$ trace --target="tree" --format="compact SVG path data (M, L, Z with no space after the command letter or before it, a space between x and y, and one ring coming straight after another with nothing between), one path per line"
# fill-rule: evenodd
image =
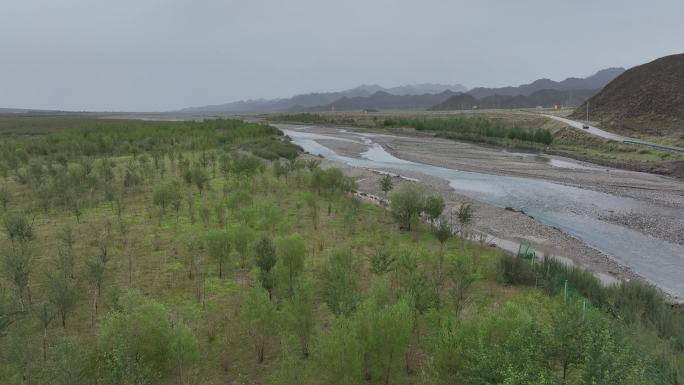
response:
M47 275L48 297L49 301L57 311L61 319L62 327L66 329L66 319L68 314L75 308L78 297L78 292L74 281L65 273L58 270L57 271L49 273Z
M432 224L434 225L435 220L440 217L445 208L445 204L444 200L441 196L437 195L428 197L425 201L425 205L423 210Z
M280 262L287 273L288 283L288 292L291 296L293 292L295 278L303 271L304 265L304 259L306 251L306 246L303 238L298 234L294 234L277 239L276 246L277 254Z
M74 277L75 254L73 249L75 242L75 240L72 227L68 225L64 225L59 231L57 235L60 244L58 247L58 269L69 277L73 279Z
M7 187L8 186L2 185L4 186L0 186L0 206L5 212L7 209L7 207L11 199L11 193Z
M203 192L209 181L209 175L205 169L196 167L190 171L190 179L192 183L196 185L201 196Z
M327 333L321 333L314 347L314 358L319 371L327 384L350 385L357 385L361 380L363 350L358 338L356 330L350 320L341 317L336 319L331 331Z
M462 311L469 299L469 294L470 288L476 279L476 272L471 259L462 257L451 261L447 275L450 281L450 293L457 315Z
M208 233L205 239L209 256L218 263L219 270L218 274L219 278L223 278L223 266L229 259L232 243L232 239L231 234L226 231L215 230Z
M111 313L103 322L97 334L97 365L102 380L109 385L159 383L181 369L183 365L195 361L198 357L198 346L196 338L188 327L178 321L172 320L171 314L165 306L134 291L130 291L119 300L120 310Z
M22 314L23 312L19 310L16 310L12 303L7 299L0 292L0 337L2 337L5 329L9 327L13 323L17 320L18 316Z
M462 239L462 247L465 248L465 243L468 235L468 231L473 221L474 213L474 208L469 204L461 204L457 213L458 218L460 227L460 232Z
M317 197L312 194L308 193L304 195L304 200L306 205L309 209L310 214L314 228L314 229L318 229L318 210Z
M408 348L413 324L410 306L405 299L396 303L370 312L367 317L368 325L368 340L366 341L367 351L375 377L383 378L383 384L388 385L392 374L400 364Z
M385 174L380 178L379 183L379 185L381 190L385 195L386 198L388 194L393 188L393 181L391 175L387 174Z
M337 249L333 250L326 264L322 267L321 274L322 295L324 301L328 306L332 313L338 316L343 315L347 316L353 312L358 304L359 296L359 270L357 262L349 250Z
M259 288L253 288L248 294L241 307L241 316L246 325L256 353L258 362L263 363L265 356L265 352L270 342L277 333L278 324L277 319L278 315L276 310L269 298L266 292Z
M566 380L569 370L583 361L585 346L588 344L587 337L590 331L578 303L573 301L572 303L557 303L551 314L551 337L548 345L548 356L560 364L562 371L562 378L564 384Z
M33 223L29 221L25 215L19 214L8 214L3 221L3 226L6 234L12 243L26 244L34 239Z
M49 304L44 302L38 306L34 309L34 313L37 317L43 331L42 346L43 361L47 361L47 347L48 329L50 324L55 317L56 313Z
M440 254L443 254L444 248L445 243L450 239L453 234L453 230L451 225L446 218L442 218L437 225L433 225L432 230L433 234L440 244Z
M259 268L259 277L262 287L269 293L269 299L272 299L272 291L275 285L275 279L272 270L277 261L276 251L272 241L266 236L262 236L260 240L255 244L256 263Z
M181 198L180 188L177 183L173 182L171 183L167 183L156 187L153 194L153 203L160 208L159 224L161 225L161 221L165 214L166 208L171 205L175 205L175 202L180 202Z
M94 325L98 310L98 300L102 289L106 267L104 262L100 258L94 257L87 261L86 262L85 274L88 282L91 283L93 290L93 305L91 319L91 324Z
M416 185L412 184L408 184L403 186L391 196L390 207L392 215L399 223L401 229L411 230L411 226L417 219L424 207L424 198L423 191Z
M240 255L240 260L241 268L245 268L247 264L247 255L251 244L252 244L254 236L254 232L250 228L246 226L239 226L231 229L231 237L232 243L236 251Z
M297 282L292 296L285 306L285 312L290 328L297 338L299 342L301 354L305 358L309 357L310 349L310 341L314 330L315 320L315 294L311 283L305 280Z
M3 269L8 278L15 286L21 305L22 310L24 310L24 292L26 292L29 286L29 279L31 270L32 252L30 246L35 237L32 222L29 221L25 215L19 214L9 214L3 219L4 230L10 241L10 249L2 251L2 261ZM28 297L29 305L31 301L30 291Z
M2 258L3 269L8 278L15 286L22 310L25 308L24 298L24 294L27 290L31 269L31 264L32 256L27 250L20 248L14 248L9 250L3 251Z

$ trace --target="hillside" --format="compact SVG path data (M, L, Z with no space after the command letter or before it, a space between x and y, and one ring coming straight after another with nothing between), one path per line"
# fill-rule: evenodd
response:
M580 104L592 95L596 94L598 90L585 89L561 91L562 90L544 89L532 93L528 95L502 95L498 94L488 96L478 99L469 94L462 94L453 96L442 103L432 106L430 110L435 111L471 109L475 107L482 109L499 108L533 108L539 106L550 107L556 104L560 104L564 106L576 106Z
M585 78L579 78L571 77L559 82L548 79L540 79L528 84L521 85L516 87L486 88L481 87L472 89L468 93L478 99L481 99L488 96L501 95L507 96L530 95L535 92L545 90L559 90L559 91L600 89L626 70L623 68L610 68L599 71L595 74Z
M646 64L629 69L610 83L599 93L589 100L591 120L600 121L604 127L631 134L662 135L667 135L677 139L684 139L684 53L661 58ZM585 119L586 105L582 105L572 117L578 119Z

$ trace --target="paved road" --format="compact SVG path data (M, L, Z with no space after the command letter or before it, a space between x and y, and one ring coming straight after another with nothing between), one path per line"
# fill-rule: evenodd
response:
M645 141L639 139L623 136L608 132L592 126L587 129L583 129L584 123L552 115L544 115L544 116L564 123L588 133L604 138L625 143L642 145L656 148L678 152L684 152L684 148L680 147L666 145Z

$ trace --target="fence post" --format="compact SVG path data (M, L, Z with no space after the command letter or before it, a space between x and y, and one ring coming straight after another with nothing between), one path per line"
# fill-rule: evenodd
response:
M565 280L564 287L564 302L567 302L567 296L568 284L568 280Z

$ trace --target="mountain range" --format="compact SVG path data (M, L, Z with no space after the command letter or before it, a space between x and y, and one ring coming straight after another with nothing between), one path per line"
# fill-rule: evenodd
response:
M459 84L447 85L428 83L387 88L377 85L362 85L345 91L302 94L288 98L249 100L216 105L187 108L180 111L191 113L252 113L321 111L386 110L433 109L437 110L471 108L476 105L482 108L526 108L538 106L549 106L557 103L573 106L579 105L624 71L624 68L608 68L586 78L568 78L559 82L548 79L542 79L515 87L489 88L480 87L469 90Z
M445 85L430 83L409 85L387 88L377 85L362 85L345 91L302 94L288 98L274 99L264 99L240 101L223 104L186 108L180 112L201 113L233 113L302 111L312 108L331 104L343 98L350 98L369 97L379 92L397 96L409 95L436 94L446 91L463 92L467 90L464 86L459 84L451 85Z

